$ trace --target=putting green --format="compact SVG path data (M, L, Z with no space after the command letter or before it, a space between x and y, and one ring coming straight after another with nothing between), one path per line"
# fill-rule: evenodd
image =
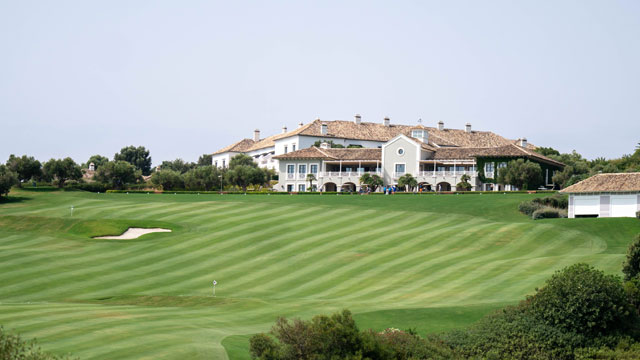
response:
M567 219L532 221L517 212L517 203L536 195L503 195L287 196L96 194L77 192L20 192L12 192L13 201L0 203L0 325L38 340L44 349L57 353L70 352L84 359L205 358L227 359L223 338L231 358L246 358L246 335L268 330L277 316L309 316L350 308L361 327L414 327L421 332L438 331L468 324L492 309L523 299L556 270L577 262L587 262L610 273L618 273L628 244L640 229L637 219ZM158 227L171 229L172 233L156 233L125 241L99 240L90 237L121 233L129 227ZM211 296L211 280L218 281L215 298Z

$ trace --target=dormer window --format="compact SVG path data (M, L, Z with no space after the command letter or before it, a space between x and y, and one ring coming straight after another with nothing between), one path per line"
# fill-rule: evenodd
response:
M422 130L412 130L412 137L417 138L424 138L424 131Z

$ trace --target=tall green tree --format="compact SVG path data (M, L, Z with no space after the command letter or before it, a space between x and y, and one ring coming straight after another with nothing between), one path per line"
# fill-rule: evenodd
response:
M29 180L38 178L42 177L42 166L40 162L33 157L30 157L24 154L22 157L18 157L12 154L7 161L6 166L17 175L18 181L17 185L21 187L21 183Z
M137 181L141 179L141 172L138 170L131 164L125 161L111 161L99 167L94 176L94 180L102 183L109 184L116 189L123 189L128 184L136 183Z
M145 175L145 176L150 174L152 161L149 150L148 150L143 146L136 147L134 146L129 146L121 149L120 152L114 155L114 161L126 161L133 165Z
M95 169L96 171L103 165L109 162L109 158L98 154L94 155L92 155L83 166L83 168L87 169L91 163L94 163Z
M417 181L411 174L407 173L406 173L398 179L398 186L400 187L404 187L406 191L411 191L418 185Z
M178 172L173 170L168 169L166 170L155 171L151 177L151 181L154 185L159 186L164 190L173 190L184 189L184 179L182 175Z
M14 172L8 167L0 164L0 196L4 195L8 195L9 192L12 186L16 185L18 182L18 175Z
M256 185L260 184L264 184L266 180L265 173L261 168L245 165L239 165L232 168L230 168L226 174L226 178L229 183L237 186L241 187L243 191L246 191L248 186L252 184Z
M229 163L229 169L226 174L227 183L241 187L245 192L249 185L254 184L254 185L266 183L267 172L259 167L253 160L253 158L244 154L239 154L232 158Z
M182 174L183 174L192 169L196 167L196 165L195 164L190 162L186 162L182 159L179 158L172 161L163 161L161 165L161 169L163 170L167 170L168 169L176 171Z
M253 166L257 167L257 165L251 156L244 154L239 154L230 159L229 164L229 169L230 169L236 166L243 165L249 166Z
M58 187L62 188L67 180L78 180L82 178L82 173L79 165L74 160L69 157L62 159L51 159L43 165L44 175L49 179L57 181Z
M203 191L209 191L220 188L221 184L220 176L224 176L222 170L212 165L207 166L200 166L185 173L183 177L184 177L185 190L196 191L200 190Z
M625 280L630 280L636 277L640 274L640 234L635 239L629 246L625 262L623 264L623 270Z
M502 184L507 184L515 186L520 189L526 190L527 189L534 189L543 183L542 170L539 164L523 159L518 159L509 162L506 167L499 169L498 174L498 182Z
M210 154L204 154L200 156L197 162L197 166L209 166L213 164L212 159L212 155Z

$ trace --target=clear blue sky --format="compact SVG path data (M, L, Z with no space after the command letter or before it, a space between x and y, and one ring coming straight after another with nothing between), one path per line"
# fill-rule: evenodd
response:
M294 1L286 2L272 1L0 1L0 163L12 153L33 155L40 159L69 156L82 163L93 153L112 157L123 145L143 145L150 149L155 164L180 157L191 162L259 129L263 135L278 133L284 124L293 129L297 123L320 119L350 119L359 112L365 121L380 121L387 115L395 123L414 124L421 117L425 125L434 126L441 119L447 127L462 128L467 121L477 130L489 130L511 138L525 136L534 144L570 151L574 149L590 158L604 156L609 158L632 152L640 139L640 1Z

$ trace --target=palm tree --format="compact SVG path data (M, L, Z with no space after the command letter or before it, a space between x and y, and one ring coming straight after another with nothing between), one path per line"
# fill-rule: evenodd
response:
M314 174L310 173L306 175L306 180L309 181L309 191L312 191L313 187L313 181L316 181L316 178Z
M369 186L370 188L371 186L372 178L370 174L368 173L364 173L359 179L360 184L361 186L364 184Z
M379 175L373 174L375 175L371 175L370 185L372 193L373 192L375 192L377 188L383 186L384 184L383 180Z
M471 179L469 175L465 174L464 173L461 177L460 181L456 186L456 190L459 191L470 191L472 186L468 181Z
M405 187L406 191L410 191L415 187L417 186L417 181L411 174L407 173L399 178L398 181L398 186L401 187Z

